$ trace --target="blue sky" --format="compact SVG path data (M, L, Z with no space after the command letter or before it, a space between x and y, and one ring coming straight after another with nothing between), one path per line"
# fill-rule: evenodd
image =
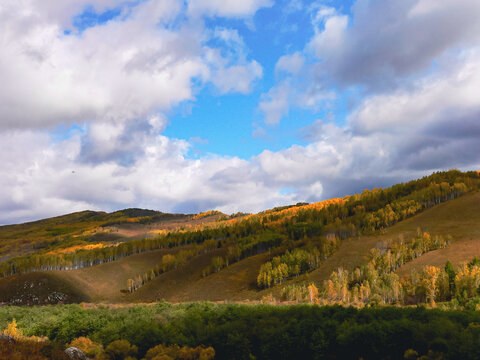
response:
M209 29L229 29L237 31L245 45L247 58L257 60L263 68L263 76L254 85L248 94L229 93L221 94L213 85L199 86L193 100L182 102L168 112L168 125L163 133L167 136L192 141L192 150L188 156L197 157L210 153L229 156L237 156L244 159L257 155L266 149L276 151L287 148L294 144L306 145L300 129L329 114L335 113L335 121L342 122L345 118L345 101L341 96L327 112L322 109L312 110L293 109L278 126L264 126L262 114L258 107L262 95L275 85L276 77L275 66L278 59L284 55L302 51L314 34L314 29L311 22L320 3L304 1L281 1L270 7L260 9L249 19L229 19L216 17L205 19L205 26ZM98 13L93 6L87 5L83 12L72 17L75 32L69 31L69 35L76 36L86 29L104 24L109 21L129 18L122 9L124 5ZM353 1L337 1L332 4L340 11L349 12ZM228 53L229 49L223 48L225 43L218 39L212 39L207 43ZM138 6L142 2L126 2L128 8Z
M303 201L311 202L361 191L365 188L385 186L450 168L478 169L480 145L480 40L480 3L476 0L325 0L307 1L243 0L152 0L132 1L104 0L66 0L56 4L27 0L23 2L8 1L0 9L0 66L0 185L5 191L0 194L0 224L25 221L86 209L112 211L128 207L141 207L173 212L195 212L216 209L227 212L252 211Z
M305 144L298 133L300 129L314 121L319 115L308 111L296 111L278 126L268 128L263 136L255 135L255 129L262 125L262 115L258 108L261 95L275 84L275 63L282 55L301 50L313 34L313 29L310 25L311 12L306 9L285 11L285 5L280 3L270 8L259 10L248 23L242 20L208 19L207 26L211 28L235 28L243 39L248 50L248 58L257 60L263 66L263 76L255 85L250 94L230 94L220 95L213 86L207 86L199 91L195 100L181 105L172 111L169 125L164 133L168 136L187 139L199 137L207 142L195 145L199 152L208 152L232 156L238 156L245 159L258 154L265 149L278 150L288 147L293 144Z

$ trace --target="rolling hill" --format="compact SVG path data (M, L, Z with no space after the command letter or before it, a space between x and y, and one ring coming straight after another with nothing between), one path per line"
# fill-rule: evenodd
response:
M377 189L341 199L333 199L325 202L273 209L254 215L233 218L214 212L201 215L166 214L135 209L109 214L104 213L84 212L22 225L15 225L0 228L2 251L12 258L16 253L8 250L22 234L27 234L33 243L38 228L39 243L48 245L36 252L44 254L67 246L46 240L52 228L62 228L69 237L63 241L70 246L75 243L75 236L82 238L78 246L86 244L129 243L160 236L159 247L135 252L95 265L70 270L28 271L0 278L0 301L7 303L32 304L67 302L119 303L150 302L163 299L173 302L205 300L216 301L259 301L266 298L282 299L286 289L314 284L320 289L336 270L341 268L350 273L370 261L373 248L382 252L396 247L392 244L406 244L420 233L427 233L433 237L453 238L447 247L429 250L395 268L394 274L406 278L414 270L421 271L427 265L443 267L447 260L458 266L480 255L480 197L478 173L448 172L387 189ZM320 252L322 258L303 272L300 268L297 274L281 276L277 285L265 287L258 285L259 272L268 261L280 261L287 254L301 254L320 250L329 240L337 247L327 253ZM170 259L175 259L174 265L159 267ZM467 184L461 194L456 192L460 184ZM131 283L139 285L134 289L128 287Z

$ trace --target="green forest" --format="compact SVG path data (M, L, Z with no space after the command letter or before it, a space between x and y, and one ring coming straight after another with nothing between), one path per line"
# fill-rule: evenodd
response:
M370 307L358 309L352 307L299 305L294 306L248 305L224 305L208 303L195 303L176 305L161 302L150 306L131 306L120 308L99 307L85 310L79 305L36 307L0 307L0 328L6 328L15 320L18 332L22 333L24 352L28 354L29 348L40 349L41 359L57 354L61 359L62 349L72 344L82 347L97 359L158 359L152 354L160 354L159 359L228 359L365 359L478 359L480 355L480 311L450 311L430 310L423 308ZM3 346L1 351L5 354L10 351L8 346Z

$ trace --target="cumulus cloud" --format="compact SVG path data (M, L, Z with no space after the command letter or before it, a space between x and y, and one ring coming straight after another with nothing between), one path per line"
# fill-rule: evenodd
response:
M14 128L47 127L66 122L77 123L94 120L119 122L148 116L153 112L165 111L183 101L194 99L193 82L204 83L211 81L218 87L221 93L235 92L246 93L251 90L253 81L262 76L262 67L254 60L247 60L246 55L235 52L222 55L219 50L206 45L210 35L201 22L184 19L181 15L181 2L172 0L157 2L148 0L130 8L125 5L119 9L127 14L111 20L104 24L65 34L65 17L73 16L72 12L88 2L82 2L70 7L61 5L58 10L50 3L45 7L37 1L9 1L0 7L0 76L2 83L0 90L0 111L2 115L1 128ZM241 38L226 38L227 33L223 30L222 35L228 46L238 46ZM112 5L110 1L97 1L94 9L103 10ZM209 56L216 51L214 62Z
M242 159L210 155L201 159L192 159L187 156L191 145L183 140L170 139L160 134L143 137L142 151L137 151L135 161L126 166L116 158L105 158L100 161L81 161L85 138L91 138L98 129L93 129L88 133L80 133L59 142L53 142L47 132L18 131L0 133L0 141L8 152L1 152L2 170L0 185L7 190L0 195L0 223L27 220L87 209L113 210L132 206L178 212L196 212L214 208L228 212L243 210L259 211L273 204L277 205L292 202L292 195L280 195L277 188L270 188L263 180L258 166ZM120 153L126 148L119 138L123 137L123 128L122 131L112 132L108 140L113 144L105 153L110 154L116 148Z
M330 7L312 7L313 36L303 50L281 56L274 69L276 84L261 96L258 108L265 115L265 124L276 125L294 108L329 111L329 115L302 129L299 134L307 144L276 151L267 150L249 159L206 154L194 159L190 155L198 139L188 141L166 137L163 133L168 121L164 114L178 103L195 98L195 89L211 82L219 93L250 93L264 71L260 63L250 58L247 46L237 30L225 26L208 30L201 17L221 16L245 19L253 16L258 9L272 5L270 1L233 1L199 0L186 3L179 1L147 1L132 5L107 0L38 2L30 0L19 0L0 3L0 120L0 186L8 191L0 192L0 223L16 222L87 209L110 210L134 206L169 211L192 212L215 208L226 212L262 210L269 207L301 201L315 201L422 176L429 172L453 167L478 168L480 147L480 65L478 1L386 0L357 0L349 17ZM78 29L71 19L90 5L97 14L115 7L120 14L104 24ZM347 109L343 123L336 118L335 101L352 88L359 91L354 106ZM60 124L79 125L67 137L52 136L50 129ZM260 124L254 134L266 131Z
M480 98L477 93L480 86L479 24L480 4L475 0L447 1L414 0L400 1L396 0L374 1L359 0L353 5L351 18L331 7L321 6L312 7L312 22L315 32L302 53L282 56L277 63L276 70L288 73L262 97L259 107L264 113L266 123L277 123L292 108L330 109L334 114L334 105L326 107L326 103L331 105L342 92L352 88L360 90L354 107L350 111L343 126L320 121L304 129L301 134L315 145L329 143L343 157L333 154L318 156L350 160L339 168L352 170L359 164L360 174L366 175L368 167L375 165L371 172L379 174L398 169L413 172L422 169L426 171L476 163L474 154L477 147ZM309 59L291 75L285 69L295 68L294 57ZM323 166L331 172L341 176L333 166ZM291 148L289 152L297 153L305 150ZM376 144L371 148L367 146L368 142ZM350 152L356 145L361 147ZM286 158L281 163L288 163Z
M221 49L210 49L207 53L206 58L211 69L211 81L217 87L221 94L232 92L236 92L244 94L250 93L256 81L263 76L263 68L257 61L253 60L249 61L247 58L248 51L243 39L235 29L221 28L216 28L213 33L213 38L223 43L224 47Z
M257 61L249 59L245 44L236 30L224 28L208 30L201 18L190 18L186 6L198 15L245 17L252 16L258 8L271 5L269 1L254 1L231 4L201 1L188 4L175 0L133 3L104 0L72 0L41 3L30 0L1 2L0 7L0 76L2 83L0 90L0 139L2 159L1 184L6 191L1 194L0 223L38 218L87 208L110 210L127 206L141 206L171 211L178 210L187 211L204 210L208 204L223 209L262 208L266 203L259 192L265 192L270 200L284 198L258 184L244 181L226 188L222 193L214 189L223 170L243 164L242 160L212 156L192 161L188 155L192 145L184 140L170 139L162 135L167 123L164 113L181 102L195 99L195 88L211 81L221 94L235 92L248 93L264 71ZM105 23L77 24L78 16L86 9L94 15L113 10L115 15ZM48 133L58 125L78 128L67 139ZM247 188L255 189L248 198L232 197L232 186L240 188L236 193L246 195ZM212 46L212 38L219 41Z
M7 6L0 9L0 17L10 19L0 22L2 35L0 49L0 75L2 82L0 101L3 128L49 126L64 122L80 122L92 120L113 120L120 121L143 116L153 109L167 109L181 101L192 97L191 80L195 77L206 77L207 70L198 53L200 37L188 29L183 29L177 32L154 26L161 17L152 18L151 13L145 13L142 7L151 3L140 5L126 21L111 21L104 25L85 29L81 34L63 35L60 24L48 18L41 18L37 12L40 2L9 2ZM174 2L161 2L161 16L169 16L178 9L166 5Z
M244 0L240 1L234 0L190 0L188 3L188 11L190 15L197 16L203 15L229 17L239 18L243 18L251 16L259 9L265 7L269 7L273 5L273 0Z
M275 67L275 71L278 72L284 71L282 72L288 73L292 75L296 75L300 73L304 65L305 60L303 56L298 52L290 55L285 55L281 57L277 62Z
M259 63L253 60L253 61L245 65L235 65L218 69L214 78L212 81L222 94L234 91L245 94L249 93L255 80L262 77L263 71Z
M462 47L479 43L480 23L477 18L480 13L480 3L475 0L462 0L458 1L448 0L439 1L425 0L407 0L403 1L393 0L359 0L352 6L352 20L348 22L348 17L327 8L321 8L316 17L315 34L308 46L322 62L321 68L327 78L342 86L359 85L365 86L371 90L390 88L401 83L403 78L429 68L435 59L446 52L458 50Z
M266 93L262 95L258 107L264 116L264 122L269 125L275 125L279 123L283 117L286 117L292 107L296 107L309 110L316 112L322 107L328 106L329 103L336 99L336 94L315 80L316 76L314 67L310 66L304 66L305 58L297 52L293 54L282 56L276 63L275 70L280 81Z
M311 6L314 34L302 52L285 55L279 58L276 67L276 72L289 76L294 94L287 97L284 90L285 78L280 78L277 84L266 93L260 102L259 108L264 112L266 123L278 123L288 112L284 110L294 107L313 109L315 111L336 99L335 92L347 91L352 88L359 88L367 94L376 93L380 94L398 90L408 93L410 86L427 72L440 71L453 63L458 63L458 57L463 58L465 51L480 46L480 23L478 19L480 12L480 4L477 0L443 1L417 0L357 0L352 7L351 17L341 13L336 8L319 5ZM468 92L470 98L474 92L467 88L463 93ZM369 113L370 122L377 116Z
M308 187L321 183L321 198L359 191L366 187L384 186L439 170L454 168L470 169L479 167L478 153L480 149L480 97L477 92L480 87L480 43L478 38L480 5L477 1L464 0L460 1L369 1L359 0L353 5L351 17L342 14L334 8L322 6L313 8L312 22L315 33L302 52L280 57L275 70L279 76L277 84L264 94L259 104L267 124L277 123L293 108L311 108L314 112L319 109L331 111L326 119L319 120L301 130L299 135L310 144L303 146L295 146L278 152L264 151L256 160L262 170L275 185L298 189L297 195L310 199ZM350 108L343 123L335 118L335 100L351 89L357 90L354 106ZM306 59L301 66L295 67L295 57Z
M375 95L365 98L349 116L346 125L336 125L332 114L324 120L319 120L301 131L301 135L312 144L303 147L298 145L277 153L265 152L259 156L262 167L271 178L283 182L283 186L296 184L303 186L320 180L324 190L323 196L340 194L344 191L351 193L369 185L377 186L420 176L434 171L453 168L476 169L480 166L478 155L480 148L480 98L476 91L480 86L480 55L476 50L467 54L453 66L448 67L439 73L421 78L411 88L399 90L392 93Z
M375 131L390 132L396 132L409 131L413 125L434 126L435 123L451 123L453 127L462 125L458 118L464 118L466 114L477 114L480 108L480 97L477 93L480 88L480 51L472 51L465 54L456 62L456 66L436 74L420 79L407 89L401 89L391 93L378 95L367 98L350 116L350 120L356 131L362 133L367 133Z
M287 115L289 111L290 105L291 100L289 99L291 90L290 85L287 81L283 83L270 89L268 93L263 95L261 101L259 105L259 109L263 112L265 117L264 120L266 124L273 125L278 124L283 116Z

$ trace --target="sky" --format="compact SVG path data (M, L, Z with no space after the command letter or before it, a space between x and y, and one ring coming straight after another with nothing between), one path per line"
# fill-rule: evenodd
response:
M1 0L0 9L0 224L17 223L89 209L107 211L136 207L172 212L193 213L215 209L227 213L260 211L274 206L315 201L355 193L367 188L384 187L447 169L480 170L480 1L476 0L277 0L41 0Z

